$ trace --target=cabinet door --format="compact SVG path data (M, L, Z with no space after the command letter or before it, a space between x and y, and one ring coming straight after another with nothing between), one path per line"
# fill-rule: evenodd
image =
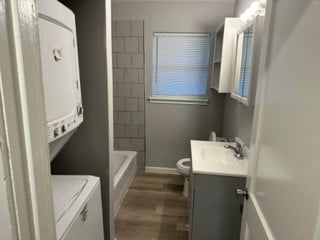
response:
M211 87L218 91L220 93L227 93L231 92L231 88L234 75L234 70L236 43L237 33L241 26L241 20L238 18L225 18L225 21L221 28L217 30L216 34L214 54L213 65L212 77L211 82Z
M192 235L193 240L224 239L239 239L240 233L243 199L236 198L235 189L240 188L244 188L245 184L245 178L222 176L217 176L200 174L196 174L194 177L195 186L193 204Z
M195 182L194 181L195 179L193 174L191 172L190 175L189 192L188 210L188 214L189 230L189 240L193 239L192 238L192 229L193 215L194 197L194 186Z

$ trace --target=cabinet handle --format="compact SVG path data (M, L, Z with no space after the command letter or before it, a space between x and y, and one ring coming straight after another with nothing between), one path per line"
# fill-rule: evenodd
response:
M247 200L249 199L249 193L247 188L243 189L245 190L240 189L236 189L236 195L238 198L243 197Z

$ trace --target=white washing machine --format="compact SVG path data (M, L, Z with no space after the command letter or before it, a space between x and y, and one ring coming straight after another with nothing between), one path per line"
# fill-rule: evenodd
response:
M50 157L51 162L71 137L78 127L83 121L83 113L79 72L75 17L72 11L67 8L56 0L38 0L39 22L39 34L43 82L48 132L48 138L50 149ZM66 175L52 175L52 185L57 238L59 240L104 240L101 200L100 182L98 177L88 176Z
M99 178L92 176L61 175L60 175L52 175L52 184L54 208L57 238L59 240L90 240L88 239L96 240L100 240L104 239L103 232L102 215L101 200L100 183Z

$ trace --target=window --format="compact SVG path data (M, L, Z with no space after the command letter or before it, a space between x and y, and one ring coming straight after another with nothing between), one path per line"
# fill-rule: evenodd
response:
M191 100L204 99L206 94L208 77L211 46L211 38L210 34L158 33L154 33L153 42L153 64L152 87L152 97L149 99L164 99L177 101L178 99L185 101Z

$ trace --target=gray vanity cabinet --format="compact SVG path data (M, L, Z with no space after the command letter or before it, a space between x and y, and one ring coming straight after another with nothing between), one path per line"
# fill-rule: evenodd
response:
M243 189L245 188L246 177L241 177L223 176L192 173L190 180L189 203L189 223L190 229L189 236L189 240L238 240L240 235L243 199L236 197L235 192L236 188Z

